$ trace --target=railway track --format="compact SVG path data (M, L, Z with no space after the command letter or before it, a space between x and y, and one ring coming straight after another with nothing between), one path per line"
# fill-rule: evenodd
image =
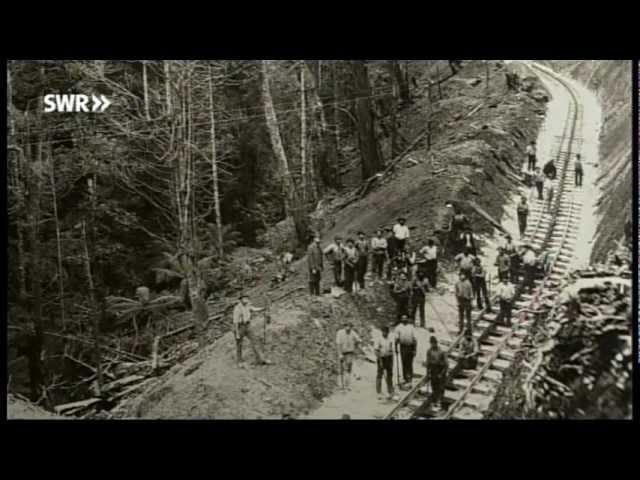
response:
M476 369L463 369L458 348L463 336L458 336L447 349L449 367L444 398L445 410L434 410L427 376L422 377L389 413L384 419L481 419L489 405L506 369L510 366L532 325L541 319L530 313L537 311L542 292L560 285L570 266L582 204L573 198L574 184L573 155L581 145L581 139L577 138L576 132L581 131L582 111L574 91L563 79L537 66L531 65L538 73L563 86L569 93L571 98L563 130L553 149L557 167L559 171L555 183L555 196L551 205L534 199L530 204L530 219L525 235L526 241L538 251L550 252L550 267L544 277L535 281L535 290L529 294L524 293L522 283L516 286L512 327L499 325L494 322L497 316L496 312L482 311L473 315L473 335L481 349Z

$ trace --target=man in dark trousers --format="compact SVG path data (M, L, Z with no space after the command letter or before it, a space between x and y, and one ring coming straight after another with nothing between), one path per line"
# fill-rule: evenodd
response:
M477 250L475 241L475 237L470 227L466 226L460 238L460 247L462 251L467 250L473 256L477 255Z
M407 315L402 315L401 320L401 324L395 327L396 353L399 351L402 364L403 376L404 381L409 387L413 380L413 362L417 349L417 341L414 329L414 325L409 323Z
M529 212L529 208L527 203L527 199L525 195L521 195L520 201L517 206L517 212L519 228L520 236L521 240L525 235L527 224L527 219Z
M425 311L425 306L426 294L430 288L429 282L424 272L418 270L415 277L411 283L412 290L411 293L411 300L410 305L411 309L410 316L412 323L415 322L416 311L419 311L420 323L420 327L426 328Z
M532 140L528 146L527 144L526 151L528 162L528 170L533 172L536 168L536 161L535 142L533 141Z
M547 162L543 168L543 174L552 180L555 180L557 174L557 170L554 163L553 159L552 159Z
M394 345L394 340L389 334L389 327L385 325L381 327L381 336L374 341L374 350L377 360L376 390L379 400L383 400L382 393L382 377L384 376L386 381L388 396L388 400L398 400L397 396L394 394L393 379L393 367Z
M471 254L471 249L467 249L462 252L456 256L455 259L458 262L459 272L465 274L470 280L473 267L473 262L475 257Z
M387 240L383 237L381 229L378 229L371 241L371 245L373 265L373 270L375 277L378 282L381 282L383 278L384 266L385 261L387 258Z
M430 346L426 356L426 365L428 378L430 379L432 390L432 403L436 409L443 407L445 385L448 368L448 361L446 352L440 350L435 336L430 336Z
M359 257L359 253L354 243L353 239L349 238L344 249L344 287L346 292L351 293L353 289Z
M503 247L499 247L498 252L498 256L496 260L496 264L498 271L498 277L500 280L504 278L508 280L510 272L511 265L511 261L510 257L507 253Z
M403 315L408 315L409 313L408 306L409 302L410 286L405 273L400 272L393 287L393 296L396 302L397 310L397 316L398 322Z
M454 255L460 253L462 249L461 234L470 226L468 218L455 206L453 206L453 217L451 218L450 231L450 246L448 246L448 251Z
M398 244L392 229L388 227L386 228L387 236L387 259L388 263L387 272L387 280L392 280L392 271L393 265L398 248Z
M370 249L370 242L366 240L364 232L360 231L358 234L358 240L354 243L358 251L357 276L356 274L358 284L360 289L365 289L365 276L367 271L368 263L368 257Z
M525 245L525 252L523 256L522 261L524 269L524 277L523 286L525 291L530 292L536 287L534 281L536 273L537 267L537 258L533 249L530 245Z
M431 287L435 288L437 284L438 254L439 254L438 249L433 239L427 239L427 246L420 250L425 262L424 266L425 272Z
M477 303L478 310L483 310L483 304L482 297L484 297L484 303L486 306L486 311L491 312L491 305L487 289L487 285L486 272L479 257L474 258L474 265L472 271L472 284Z
M394 224L393 230L396 241L397 249L400 250L405 250L407 247L407 242L410 237L410 233L409 228L406 224L406 220L404 217L400 217L395 225Z
M577 187L581 187L582 185L583 173L583 168L580 154L577 154L574 166L575 172L575 186Z
M511 321L512 303L515 296L515 288L506 278L502 278L496 289L496 297L499 299L500 311L496 319L496 323L501 323L507 326L511 326Z
M480 352L477 341L474 338L471 330L467 329L461 342L460 345L461 360L463 369L474 369L477 367L478 359Z
M545 175L541 172L540 168L536 168L534 178L534 182L537 192L538 196L538 200L542 201L543 199L543 190Z
M323 252L320 245L320 239L319 235L314 235L312 242L309 246L307 252L307 260L309 271L309 276L310 294L318 296L320 295L320 282L323 269Z
M459 330L461 334L464 330L465 326L465 316L468 328L472 328L472 321L471 316L473 292L471 284L467 273L461 272L459 276L459 280L455 286L455 292L458 303L459 323Z
M326 248L325 248L323 253L327 256L333 268L335 285L341 287L343 286L343 265L345 253L344 252L344 247L342 243L342 239L338 236L336 236L333 243Z

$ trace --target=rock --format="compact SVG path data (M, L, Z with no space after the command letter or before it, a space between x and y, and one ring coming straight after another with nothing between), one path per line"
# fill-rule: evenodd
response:
M548 95L543 91L538 89L530 93L529 96L538 102L542 102L546 103L550 100L549 99Z

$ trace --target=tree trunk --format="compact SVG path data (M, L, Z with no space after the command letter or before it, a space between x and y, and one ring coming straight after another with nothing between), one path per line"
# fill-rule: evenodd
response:
M93 278L89 250L86 233L86 221L83 220L81 225L82 227L82 233L84 253L84 257L83 261L88 283L92 309L91 313L93 338L94 341L96 370L97 374L97 396L101 396L102 392L103 382L100 336L100 322L98 317L100 309L98 306L95 285Z
M410 102L410 93L407 73L403 74L402 70L397 60L390 60L388 64L392 80L396 85L400 100L404 103ZM405 69L408 69L406 62L405 63Z
M166 114L169 115L171 114L171 103L172 105L171 96L171 92L170 83L171 85L170 66L169 61L163 61L163 65L165 81L165 90L166 110Z
M301 189L302 201L306 204L308 197L307 167L306 148L307 124L306 103L305 80L305 75L304 66L301 64L300 73L300 100L301 104L300 109L301 129L300 144L301 172Z
M211 159L213 184L214 206L216 229L216 234L219 258L222 259L224 254L223 243L221 214L219 192L216 140L214 103L213 96L212 70L209 66L209 103L210 115Z
M60 228L57 204L56 186L55 182L54 163L52 151L51 147L49 147L48 152L49 167L51 190L52 188L52 201L56 235L57 257L58 279L61 315L61 322L62 328L64 331L66 325L64 299L64 284L63 277L62 254Z
M356 92L356 106L358 138L362 164L362 178L366 179L374 175L382 169L383 165L379 153L379 149L375 133L375 127L371 110L370 98L371 94L367 68L363 61L351 61L354 80L354 84Z
M145 117L147 121L150 121L149 105L148 88L147 64L144 59L142 62L143 83L144 103Z

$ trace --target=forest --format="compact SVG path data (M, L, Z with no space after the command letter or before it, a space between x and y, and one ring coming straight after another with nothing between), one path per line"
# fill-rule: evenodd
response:
M370 61L249 61L87 61L11 61L8 68L8 145L7 178L8 200L8 298L9 388L46 407L87 397L89 391L98 396L113 387L115 366L151 358L158 368L157 347L159 335L176 338L172 333L203 328L210 322L210 305L238 287L239 273L230 266L230 258L237 246L271 247L277 255L290 251L299 255L316 226L310 216L324 199L350 188L366 186L411 143L397 128L402 111L411 103L421 63L392 60ZM58 93L104 94L113 104L103 113L43 113L43 96ZM440 82L456 73L455 61L422 61L435 73L429 81L429 97L437 95ZM272 238L272 228L283 221L293 224L292 235Z

